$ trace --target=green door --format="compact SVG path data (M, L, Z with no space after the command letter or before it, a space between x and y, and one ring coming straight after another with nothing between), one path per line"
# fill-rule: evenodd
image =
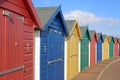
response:
M110 41L109 46L109 58L112 58L113 56L114 50L113 52L114 48L114 44L113 41Z
M80 49L81 53L81 57L80 55L81 58L80 63L81 61L80 67L81 65L80 70L82 71L86 68L88 67L88 63L89 61L88 60L89 56L88 58L89 52L89 40L87 34L87 32L83 37L83 39L81 41L81 51Z

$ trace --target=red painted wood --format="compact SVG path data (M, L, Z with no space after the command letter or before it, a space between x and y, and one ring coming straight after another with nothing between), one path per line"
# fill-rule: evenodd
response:
M33 26L33 21L31 19L27 18L25 18L24 24L29 25L31 25L28 27Z
M27 68L25 74L24 72L24 76L27 76L32 75L31 72L33 73L33 68L31 67L32 68Z
M3 17L2 13L2 9L0 9L0 72L4 71L4 46L5 48L4 43L5 39L4 41L5 37L4 35L6 35L4 33L5 29L4 25L5 26L4 22L5 24L4 20L5 21L4 15ZM3 76L0 76L0 80L3 80Z
M36 26L40 26L40 23L36 14L34 11L35 10L31 2L31 0L0 0L0 40L0 71L10 70L8 69L10 69L19 67L23 65L25 66L25 71L22 70L18 71L2 76L0 76L0 80L16 80L14 79L21 80L34 80L33 76L34 74L34 65L33 67L34 62L33 57L34 59L34 50L33 46L34 36L33 38L34 32L34 27L33 25L35 22ZM9 19L8 16L3 16L3 11L2 9L10 11L12 15L12 18ZM17 17L19 17L22 16L25 18L24 22L18 19Z
M27 61L29 62L24 62L24 65L27 67L25 68L29 68L33 66L30 64L33 64L33 61Z
M37 26L36 27L40 28L41 25L40 20L34 7L31 0L23 0L24 2L25 4L26 2L26 6L29 11L29 13L31 13L32 18L34 21L34 22Z
M118 46L119 42L117 37L114 44L114 57L120 56L119 55L119 51Z
M6 0L9 2L15 5L24 9L27 9L22 0Z
M24 9L16 6L17 5L12 4L9 2L4 0L4 3L2 4L0 4L0 7L4 8L8 10L12 11L25 16L26 17L27 17L31 18L27 10Z
M25 77L24 76L24 80L32 80L33 78L33 74Z
M33 30L32 25L25 24L24 28L24 32L31 32L32 34Z
M32 46L30 50L29 48L29 52L27 48L28 47L24 47L24 54L29 54L33 53L33 48Z
M27 17L31 19L31 17L34 22L36 26L36 27L40 28L41 24L39 18L35 9L33 5L31 0L0 0L0 7L6 9L17 13L25 16L26 17Z
M25 32L24 33L24 39L27 40L33 40L33 33Z
M34 54L33 49L34 51L33 44L34 39L33 41L34 36L33 35L34 31L34 27L30 26L31 25L24 24L24 31L23 35L24 33L23 39L24 37L24 49L23 47L24 53L24 65L26 65L26 63L32 62L33 62L34 55L33 52ZM33 80L33 72L34 72L33 69L29 69L28 65L26 67L26 72L24 74L24 79L26 80L30 80L28 79L32 80ZM34 68L33 63L29 64L29 66L32 66L29 68L33 68L33 66ZM29 44L29 47L26 45ZM27 77L30 76L32 77ZM29 73L29 74L28 75L28 73ZM31 79L31 78L32 78L32 79Z
M90 42L90 66L94 64L95 64L96 58L96 39L97 41L96 37L96 33L94 31L94 35Z
M33 47L33 40L25 40L24 43L24 47L27 47L27 45L25 44L29 43L29 46L32 47Z
M23 31L23 22L17 19L17 18L15 17L20 16L14 13L12 13L12 17L10 20L6 15L6 50L7 48L5 55L5 70L7 70L19 67L23 65L23 54L22 50L23 51L22 49L23 45L22 43L23 37L22 38L23 34L22 35ZM5 80L11 80L19 78L18 80L23 80L23 71L18 71L11 73L7 75L5 75ZM19 45L16 45L17 44Z

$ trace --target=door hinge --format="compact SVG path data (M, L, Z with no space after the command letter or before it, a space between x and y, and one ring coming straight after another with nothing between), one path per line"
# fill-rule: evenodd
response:
M12 17L11 13L12 14L10 11L4 10L3 11L3 15L8 16L10 20Z
M20 16L17 16L16 18L24 22L24 17Z

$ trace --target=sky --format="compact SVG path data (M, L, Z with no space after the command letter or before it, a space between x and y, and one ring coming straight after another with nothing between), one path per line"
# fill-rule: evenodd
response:
M66 20L74 19L78 20L80 26L88 26L89 28L89 30L96 30L97 34L98 33L102 32L100 33L106 34L110 36L120 37L120 8L119 10L120 6L120 0L32 0L35 7L41 7L56 6L60 6L61 4L62 11L64 16Z

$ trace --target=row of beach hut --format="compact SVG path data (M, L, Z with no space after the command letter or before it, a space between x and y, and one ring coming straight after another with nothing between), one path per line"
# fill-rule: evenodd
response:
M98 33L94 30L88 30L90 29L86 26L79 26L78 21L76 20L64 20L64 19L60 5L59 7L48 7L36 8L38 14L42 24L42 29L36 28L35 29L35 68L37 72L35 73L36 79L45 80L71 80L77 73L82 71L86 69L88 67L93 65L98 62L111 58L119 56L120 48L119 50L120 39L116 37L105 35L101 33Z
M33 5L31 0L0 0L0 80L54 80L71 80L77 73L82 71L86 69L86 68L95 64L96 63L110 58L119 56L120 49L119 44L120 46L120 39L116 37L105 35L101 33L98 33L94 30L89 30L87 26L79 26L77 20L65 20L61 9L61 6L57 7L39 7L35 9Z

